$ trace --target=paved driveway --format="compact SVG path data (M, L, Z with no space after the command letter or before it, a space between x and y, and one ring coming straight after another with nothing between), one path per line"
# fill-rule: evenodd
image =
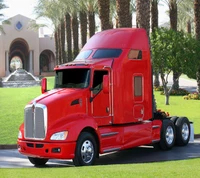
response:
M150 146L142 147L135 148L122 151L108 154L101 155L99 159L97 159L96 164L97 165L121 164L134 163L140 163L159 162L171 160L182 160L194 158L200 158L200 139L196 139L193 143L189 143L187 146L183 147L174 147L172 150L166 151L157 150ZM18 153L19 152L15 149L16 150L0 150L0 168L22 168L29 167L34 168L34 166L30 163L26 157ZM73 166L73 164L71 160L51 160L47 163L46 167L69 167Z

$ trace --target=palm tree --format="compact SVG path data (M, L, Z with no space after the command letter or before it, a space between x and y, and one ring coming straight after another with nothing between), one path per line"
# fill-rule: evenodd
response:
M159 0L151 0L151 28L152 32L156 29L154 28L158 28L158 6Z
M195 20L194 18L195 22L195 32L196 38L199 42L200 40L200 0L194 0L194 10ZM200 93L200 66L198 67L197 76L197 92Z
M62 42L61 38L62 40L61 33L61 25L60 23L57 29L57 33L58 47L58 64L62 64Z
M79 0L59 0L59 1L61 5L61 9L62 7L65 15L66 32L67 44L67 49L68 61L72 61L74 57L78 54L79 50L78 42L79 40L78 29L79 31L78 14L79 8L76 7L79 7ZM72 43L73 45L73 55L72 52ZM73 44L72 42L71 38L72 40L73 38Z
M57 2L51 2L48 0L39 0L37 6L35 6L34 10L36 15L37 15L36 19L41 17L50 19L51 20L54 27L54 32L55 42L56 48L55 46L56 52L56 64L59 64L60 62L60 55L59 50L60 52L59 33L59 27L61 15L59 12L60 12L60 8L59 8L58 4L54 4Z
M195 26L193 25L194 19L194 7L193 9L194 4L193 1L189 0L182 0L184 1L180 1L180 3L178 5L178 29L181 30L185 31L189 33L192 33L192 28Z
M73 42L73 58L74 58L78 55L79 51L79 35L78 31L79 29L79 25L78 20L77 13L75 10L72 15L72 26Z
M109 28L111 28L110 21L110 1L108 0L98 0L99 18L100 16L101 24L101 30L111 29Z
M116 0L110 0L110 24L112 27L113 29L114 25L117 29L119 27L118 22L119 21L118 18L116 10Z
M65 24L63 16L60 23L60 34L61 40L60 38L61 46L61 63L63 63L67 62L66 58L65 45Z
M97 13L98 9L98 1L96 0L86 0L84 1L87 11L88 18L89 32L89 37L91 37L95 34L96 28L95 14Z
M153 34L154 32L158 27L158 6L159 0L151 0L151 29ZM159 71L155 71L154 69L154 77L155 75L154 82L154 86L156 87L160 86L159 77Z
M195 31L196 39L199 40L200 40L200 0L194 0L194 12L195 20L194 18L195 24Z
M150 23L150 1L144 0L136 0L136 24L137 28L144 28L147 32L148 36L149 35Z
M87 14L85 10L87 9L83 7L85 6L83 5L82 4L83 9L81 9L79 13L80 25L81 39L81 43L82 47L84 46L87 41Z
M66 34L67 50L67 61L72 61L72 37L71 22L71 16L68 11L67 13L66 11L65 16L65 24Z
M116 9L119 22L118 24L120 25L117 25L121 28L122 27L132 27L132 19L130 13L130 0L116 0Z
M0 14L0 23L3 19L4 21L3 20L3 24L10 24L10 21L6 20L4 20L4 15L1 13ZM5 1L1 0L0 1L0 11L6 8L8 8L3 2ZM6 34L5 33L3 29L3 27L4 26L0 25L0 33Z
M169 8L170 25L170 28L175 31L177 31L178 14L178 3L179 3L183 0L164 0L167 4ZM179 79L180 75L182 74L175 71L173 71L173 82L174 86L173 84L175 90L178 90L179 88Z

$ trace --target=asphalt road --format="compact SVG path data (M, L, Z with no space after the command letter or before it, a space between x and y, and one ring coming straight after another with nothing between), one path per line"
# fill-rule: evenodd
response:
M183 147L174 147L172 150L166 151L157 150L150 146L141 147L125 150L118 152L107 154L101 155L99 159L97 159L96 164L97 165L121 164L140 163L160 162L164 161L175 160L182 160L196 158L200 158L200 139L195 139L194 143L189 143L187 146ZM0 150L0 168L22 168L29 167L34 168L34 166L28 161L27 157L20 154L18 152L16 149L6 150L2 149L4 150ZM73 164L71 160L49 160L49 161L46 166L47 167L69 167L73 166Z

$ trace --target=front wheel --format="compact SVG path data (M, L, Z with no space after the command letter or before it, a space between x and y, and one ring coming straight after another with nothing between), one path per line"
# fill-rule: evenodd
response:
M179 117L181 118L178 118L175 125L176 129L176 137L177 137L176 141L176 145L180 146L184 146L188 144L190 136L190 123L188 119L189 118L183 117Z
M169 150L170 149L174 146L175 142L176 133L175 132L175 127L173 121L166 119L167 120L163 120L161 133L161 137L159 145L161 149L165 150Z
M48 159L38 158L28 157L29 160L33 165L38 166L44 166L48 161Z
M77 166L82 166L93 165L96 159L97 155L97 145L95 140L92 134L91 134L87 132L83 132L79 137L77 143L75 152L75 156L73 160L74 165Z

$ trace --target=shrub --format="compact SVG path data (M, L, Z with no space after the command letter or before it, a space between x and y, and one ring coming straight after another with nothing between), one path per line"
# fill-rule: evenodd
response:
M170 94L170 95L177 96L182 96L190 94L189 93L187 90L179 88L178 90L172 90ZM164 90L163 86L158 86L160 87L154 87L154 90L157 91L161 91L161 95L164 95Z
M164 90L163 86L161 86L155 87L154 85L154 90L157 91L164 91Z
M184 96L182 97L186 100L200 100L200 93L199 95L196 91L195 93L192 93Z
M171 94L170 95L178 96L182 96L190 94L189 93L187 90L179 88L178 90L172 90Z

